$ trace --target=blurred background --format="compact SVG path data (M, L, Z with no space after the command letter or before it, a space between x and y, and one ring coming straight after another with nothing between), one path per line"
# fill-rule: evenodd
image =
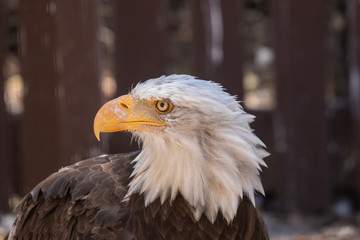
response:
M257 134L266 144L271 155L266 160L269 168L263 170L262 178L267 197L257 199L270 228L272 239L360 239L358 227L360 222L360 0L321 0L315 1L293 0L156 0L149 1L100 0L0 0L0 211L2 215L0 222L3 231L12 219L9 213L20 198L51 173L74 162L103 153L127 152L137 148L136 144L131 145L129 135L121 133L103 135L99 144L93 134L93 119L101 104L126 92L137 82L166 74L183 73L222 83L230 93L237 95L246 109L257 117L252 126Z

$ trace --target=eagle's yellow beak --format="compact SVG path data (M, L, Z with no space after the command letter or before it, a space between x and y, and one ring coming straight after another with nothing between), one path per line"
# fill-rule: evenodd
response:
M115 99L108 102L102 106L98 112L95 117L94 124L94 132L96 137L100 142L100 132L115 132L127 130L149 130L149 125L154 126L163 126L167 124L157 119L154 113L153 109L153 105L151 101L139 100L134 98L132 95L128 94Z

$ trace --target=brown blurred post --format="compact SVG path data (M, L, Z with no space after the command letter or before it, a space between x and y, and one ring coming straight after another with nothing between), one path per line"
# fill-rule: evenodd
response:
M227 88L230 93L238 95L241 100L243 96L242 75L243 49L243 39L241 35L242 31L242 23L243 2L235 0L219 1L214 1L210 0L202 1L197 0L191 2L192 12L193 36L192 48L193 70L193 74L204 79L210 79L221 83Z
M356 0L348 1L348 10L349 32L349 48L348 52L349 56L350 66L349 72L350 78L350 88L349 90L350 94L350 98L354 128L354 134L353 157L355 158L357 165L357 169L356 173L357 179L355 179L355 186L357 187L358 195L360 199L360 184L359 186L360 178L360 117L360 2Z
M118 87L118 94L125 94L130 90L131 86L138 82L166 74L166 42L166 1L162 0L154 0L152 1L144 1L140 4L136 1L114 1L114 21L116 41L115 66L115 75ZM112 136L112 152L126 152L130 150L130 139L129 135L123 133L107 134Z
M1 131L0 138L0 212L8 211L8 200L9 194L13 192L13 185L11 173L12 173L12 169L8 169L11 167L11 159L9 159L8 152L10 148L10 144L11 142L7 140L8 134L8 129L9 125L7 123L7 113L5 109L4 94L4 72L3 72L5 61L5 23L5 7L4 1L0 1L0 127Z
M64 166L82 158L91 156L98 152L98 144L92 133L92 123L95 114L100 105L98 58L97 29L98 25L96 0L40 0L35 3L29 0L19 0L20 50L23 77L25 82L25 109L22 120L21 140L22 144L21 167L21 184L23 193L28 191L38 182L52 172Z
M6 125L6 115L4 99L4 74L3 70L4 60L3 61L4 55L4 40L5 34L4 27L4 1L0 1L0 129L2 129L2 134L0 134L0 213L6 210L8 192L5 188L7 184L8 178L6 174L7 170L6 165L8 160L6 154L8 147L6 143L6 133L7 129Z
M329 164L327 160L326 139L327 139L324 97L325 82L326 38L326 14L327 8L325 0L315 1L291 0L286 1L274 0L272 5L275 35L278 107L276 115L276 123L278 127L275 131L277 136L276 143L279 153L282 168L278 177L281 191L279 195L283 207L287 210L299 210L308 211L323 210L328 206L330 199Z

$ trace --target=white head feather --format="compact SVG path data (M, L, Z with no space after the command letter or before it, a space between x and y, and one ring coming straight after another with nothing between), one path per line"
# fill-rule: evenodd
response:
M168 199L172 200L180 193L194 208L194 216L197 221L204 212L210 221L214 222L219 211L229 223L235 217L239 203L245 194L254 203L254 191L264 192L259 175L260 167L266 165L263 159L269 154L264 150L265 145L253 132L249 125L255 117L244 112L238 101L232 96L225 92L221 85L215 82L200 80L188 75L170 75L146 81L137 85L130 93L135 97L141 99L162 98L170 100L174 106L172 111L163 116L166 126L160 127L158 131L131 131L143 143L142 151L134 161L135 163L133 175L134 177L129 186L128 197L133 193L144 193L146 206L157 198L163 202Z

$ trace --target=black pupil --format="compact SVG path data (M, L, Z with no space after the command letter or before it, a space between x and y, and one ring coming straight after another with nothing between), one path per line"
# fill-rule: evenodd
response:
M165 107L165 103L160 103L160 107L163 108Z

